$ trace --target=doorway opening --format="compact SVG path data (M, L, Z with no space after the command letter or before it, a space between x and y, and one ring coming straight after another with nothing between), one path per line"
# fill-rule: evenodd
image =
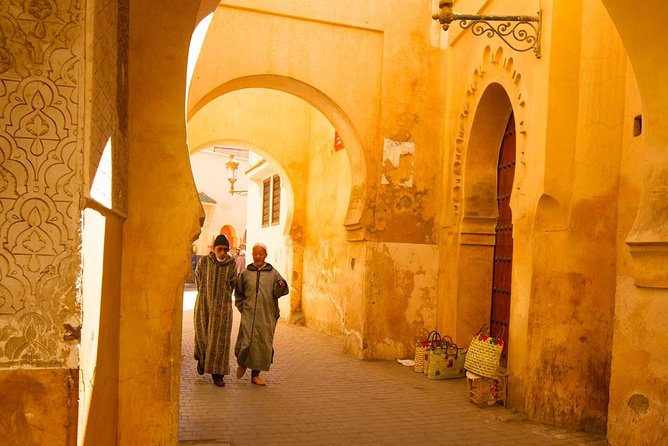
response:
M498 161L497 188L498 217L495 240L493 262L490 331L492 335L503 339L504 345L500 363L501 367L507 368L509 331L513 248L513 234L512 211L510 207L510 200L512 191L516 161L515 138L515 123L513 114L511 112L501 145Z

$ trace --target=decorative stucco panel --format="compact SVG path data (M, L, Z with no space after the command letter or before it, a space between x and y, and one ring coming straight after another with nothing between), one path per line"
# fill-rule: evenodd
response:
M39 366L76 366L75 350L76 328L79 324L79 312L76 300L76 280L79 268L79 235L82 145L80 141L79 114L82 46L80 16L82 8L80 1L12 0L0 3L0 216L0 367L24 364Z

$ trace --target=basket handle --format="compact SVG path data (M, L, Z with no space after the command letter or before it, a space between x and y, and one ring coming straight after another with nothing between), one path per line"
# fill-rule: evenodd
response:
M432 330L428 335L426 339L426 341L431 342L435 341L439 341L441 340L441 336L439 332L436 330Z
M476 333L474 336L475 337L481 335L482 332L488 330L488 327L486 323L484 323Z
M453 342L451 342L451 343L445 346L445 353L446 357L451 355L449 352L451 348L454 348L454 355L455 359L457 359L459 354L459 351L460 347L456 344Z

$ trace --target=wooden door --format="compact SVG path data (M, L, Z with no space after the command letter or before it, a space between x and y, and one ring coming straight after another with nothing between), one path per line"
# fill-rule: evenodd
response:
M511 113L500 149L498 165L497 187L498 219L496 230L493 271L492 299L490 323L491 335L496 336L500 335L504 341L504 347L501 359L501 366L507 367L511 289L513 243L512 232L512 216L510 204L516 159L515 138L515 124L513 115Z

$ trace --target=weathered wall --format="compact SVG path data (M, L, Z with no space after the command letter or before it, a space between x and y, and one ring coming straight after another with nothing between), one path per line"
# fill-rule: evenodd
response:
M371 359L380 358L390 359L401 358L410 358L414 357L416 340L422 338L428 329L435 326L435 315L438 262L438 250L436 246L404 243L368 243L365 255L365 287L367 291L364 311L365 319L363 357Z
M608 437L613 444L660 444L668 441L668 430L664 418L668 396L665 392L665 387L656 383L665 381L668 371L665 367L665 351L664 346L667 341L662 328L667 310L660 290L635 286L634 281L635 266L628 248L618 250L617 263L618 267L613 348L612 353L612 371L610 387L610 401L608 407ZM639 199L643 184L642 172L649 167L644 154L647 128L638 136L634 136L634 121L639 115L646 119L637 89L635 78L629 71L627 86L624 138L618 207L618 245L624 247L637 212ZM642 433L635 432L638 425L643 425Z
M552 221L547 207L539 206L536 218L543 221L534 231L534 267L528 336L532 339L529 349L526 400L526 409L531 417L578 428L605 430L608 401L616 268L617 232L617 202L624 110L627 59L613 26L602 6L585 2L582 6L581 28L572 30L573 20L569 22L569 35L580 48L578 63L574 63L573 54L554 49L555 68L575 82L569 90L557 89L549 97L552 109L558 114L548 113L548 136L546 175L566 222ZM573 144L566 156L557 141L564 138L566 132ZM568 14L555 4L555 17ZM556 22L553 29L563 35L567 32ZM572 116L571 122L565 122L564 115Z
M0 384L3 397L0 431L0 443L11 445L70 445L76 442L77 375L78 359L76 344L78 337L76 331L80 324L80 309L77 301L76 279L79 269L79 228L83 155L81 111L80 104L83 94L82 73L84 14L78 2L61 0L52 2L4 2L0 8L0 23L2 38L0 73L0 239Z
M651 0L634 9L633 16L630 20L623 2L615 0L603 0L607 7L623 40L632 65L635 79L630 73L626 97L627 105L625 118L624 145L618 207L618 269L608 415L608 440L615 445L637 444L643 445L668 443L668 426L665 415L668 410L668 396L666 392L668 345L665 327L665 316L668 312L668 294L665 276L668 271L666 225L666 175L668 168L665 148L668 144L668 124L665 117L668 112L668 89L664 83L668 72L668 61L657 57L652 48L666 45L666 38L661 25L668 20L668 6L663 2ZM633 138L633 119L642 114L642 135Z
M481 201L484 195L493 196L495 185L480 181L495 174L480 175L481 166L497 163L479 155L486 144L498 150L498 141L491 136L481 139L489 124L479 114L495 109L480 98L492 83L499 83L507 93L517 124L517 159L514 190L511 199L515 239L509 348L510 404L528 413L531 418L580 428L605 429L608 399L617 250L617 201L626 80L626 56L603 7L595 3L575 1L543 4L542 59L494 47L486 50L489 41L456 31L449 36L450 50L449 60L458 62L448 74L452 92L448 104L451 171L445 181L449 201L443 219L445 232L441 247L450 250L460 244L457 265L443 268L441 281L456 279L440 287L450 300L439 304L439 325L457 333L460 344L477 311L481 324L489 318L489 307L481 302L471 307L485 287L480 281L491 283L491 269L485 270L485 258L492 262L486 240L494 228L485 223L493 215ZM479 5L485 14L531 11L533 4L501 1Z
M189 166L189 155L186 145L184 105L188 44L195 22L198 3L170 0L159 3L133 0L129 5L128 126L128 217L123 226L123 243L120 311L119 354L119 444L178 444L178 412L180 375L182 282L190 273L190 246L199 231L199 220L203 215Z
M119 305L121 266L121 247L123 220L117 216L97 212L91 209L85 209L82 232L82 304L83 320L80 346L79 423L78 444L91 445L116 445L118 428L119 326Z
M348 281L352 270L349 261L345 230L343 226L351 190L351 174L348 154L345 149L335 150L335 132L331 124L319 113L312 113L309 124L310 134L307 142L308 160L303 247L303 259L304 265L302 279L303 285L302 310L306 325L327 333L340 336L349 332L359 333L361 326L351 326L345 315L354 308L359 308L363 294L359 292L342 292L341 286Z
M76 369L56 368L41 368L37 369L17 369L0 372L0 393L3 397L3 402L0 408L0 417L3 421L2 431L0 431L0 439L3 445L12 446L75 446L77 439L76 429L77 423L77 388L78 378Z

